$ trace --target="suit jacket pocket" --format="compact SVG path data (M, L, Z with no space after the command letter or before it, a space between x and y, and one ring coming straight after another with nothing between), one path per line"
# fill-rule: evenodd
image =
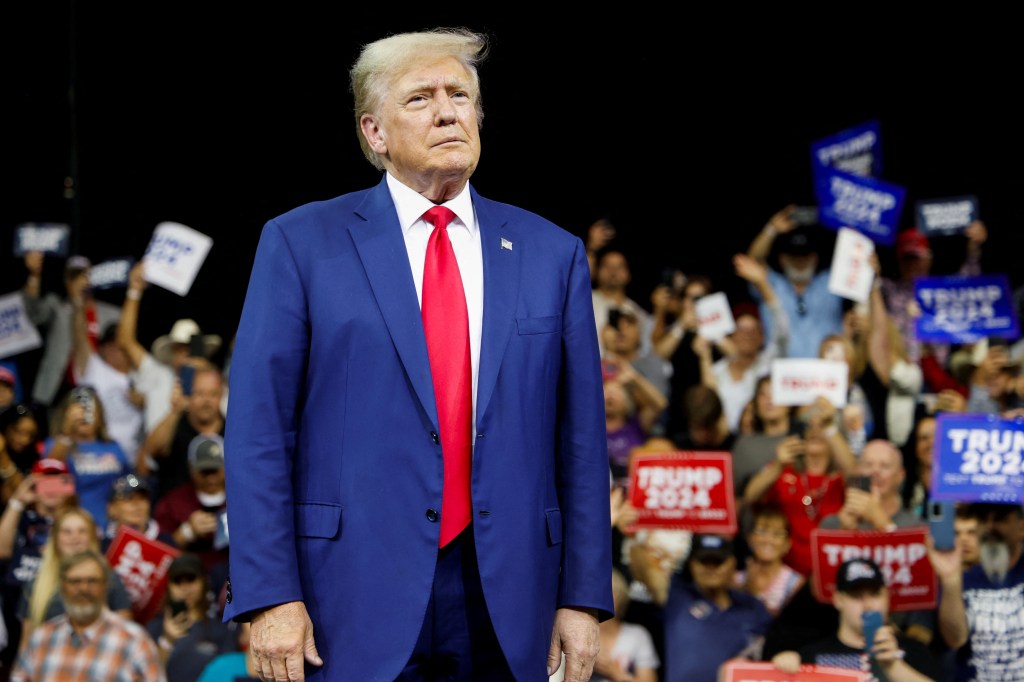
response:
M561 331L561 315L554 315L556 316L516 318L518 333L521 335L527 335L551 333L556 333Z
M342 514L342 505L330 503L300 502L296 504L296 534L301 537L316 537L330 539L335 538L339 533Z
M562 517L560 509L549 509L545 511L549 544L556 545L562 543Z

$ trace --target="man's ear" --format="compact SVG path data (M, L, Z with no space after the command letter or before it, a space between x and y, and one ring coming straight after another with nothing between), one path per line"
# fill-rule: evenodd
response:
M387 150L386 137L378 119L374 116L369 114L364 114L360 119L360 128L371 149L378 154L386 154Z

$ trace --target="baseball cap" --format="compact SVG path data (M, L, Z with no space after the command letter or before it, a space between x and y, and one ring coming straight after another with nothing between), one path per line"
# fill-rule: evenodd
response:
M0 366L0 382L5 383L12 387L12 388L16 386L16 378L14 374L11 370L4 366Z
M149 497L150 493L149 487L145 480L138 477L133 474L128 474L115 480L111 487L108 498L111 501L118 499L127 499L132 497L135 493L140 492Z
M168 579L172 581L178 577L185 575L200 576L204 575L205 570L201 560L196 554L188 552L184 552L174 559L168 569Z
M188 460L191 468L198 471L207 471L224 467L224 446L223 439L217 434L200 434L193 438L188 447Z
M70 473L68 465L64 461L54 458L42 458L35 463L32 468L32 473L45 475L52 474L65 474Z
M719 535L697 534L692 537L690 558L699 561L706 558L722 561L734 556L734 544L730 537Z
M869 559L856 558L845 561L840 565L836 578L836 591L849 593L860 588L880 589L885 586L885 579L880 569L876 563Z
M796 256L812 254L816 252L815 244L812 233L808 228L801 227L779 235L776 241L778 252Z
M65 264L65 268L66 272L75 272L87 270L92 267L91 261L87 257L80 255L73 255L68 258Z
M910 256L919 257L927 257L932 255L929 242L926 236L916 228L910 228L899 233L896 240L895 249L898 257Z

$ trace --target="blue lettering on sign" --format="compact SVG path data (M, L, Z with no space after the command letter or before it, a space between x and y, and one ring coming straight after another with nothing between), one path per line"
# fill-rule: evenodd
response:
M4 337L11 336L21 331L21 309L17 306L6 308L0 311L0 337Z
M190 244L166 235L158 235L151 242L145 254L147 258L173 265L182 257L194 252L194 247Z
M999 502L1021 502L1024 496L1024 420L999 418L993 415L962 415L940 414L936 424L936 435L931 492L935 500Z

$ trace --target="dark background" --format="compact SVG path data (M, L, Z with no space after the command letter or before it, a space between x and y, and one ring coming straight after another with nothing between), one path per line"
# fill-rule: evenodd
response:
M295 206L375 184L380 175L360 156L346 74L361 45L389 33L441 25L465 25L492 36L492 55L481 68L485 114L482 161L472 183L483 195L534 210L580 236L597 216L611 216L634 271L633 297L644 304L665 265L710 274L719 288L741 293L729 261L785 203L812 203L809 146L818 139L876 118L882 127L883 179L908 189L901 227L912 225L914 200L975 194L990 234L982 264L987 272L1007 272L1016 286L1021 216L1020 60L1010 16L921 16L895 24L896 18L858 5L835 17L726 7L697 14L634 3L557 19L526 5L501 4L478 9L405 10L391 3L356 9L298 3L220 6L215 3L139 3L115 8L65 2L15 4L0 11L0 244L10 244L15 226L26 221L72 223L76 250L94 260L142 254L157 222L181 222L214 238L214 247L187 298L151 286L144 299L138 336L147 345L181 316L195 317L205 331L231 338L238 318L260 229L266 220ZM934 240L936 275L954 271L963 257L962 237ZM22 286L25 268L10 256L0 267L0 293ZM49 263L43 286L60 292L60 263ZM65 177L75 177L74 199L65 198ZM883 263L893 274L890 248L881 248Z

